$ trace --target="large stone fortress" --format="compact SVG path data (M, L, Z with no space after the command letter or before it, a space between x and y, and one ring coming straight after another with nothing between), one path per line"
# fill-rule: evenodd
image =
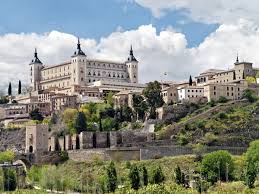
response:
M30 85L33 91L52 89L57 88L65 93L69 94L73 93L73 87L77 86L84 87L92 85L95 82L99 81L111 83L115 82L123 84L132 84L137 86L138 82L138 61L134 56L132 47L131 47L129 56L126 62L117 62L105 60L100 60L92 59L88 58L86 54L82 51L79 39L78 40L77 49L71 57L70 61L59 64L58 65L46 66L45 67L39 58L36 50L35 49L34 58L30 64Z

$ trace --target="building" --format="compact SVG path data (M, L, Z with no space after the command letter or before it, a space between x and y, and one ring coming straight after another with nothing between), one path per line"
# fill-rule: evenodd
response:
M107 60L102 60L92 59L88 58L86 54L81 49L80 41L78 39L77 49L74 53L71 58L68 62L64 62L56 65L46 66L42 63L38 56L37 50L35 49L34 58L29 65L30 69L30 85L33 91L45 90L48 89L53 90L55 87L61 90L65 93L71 94L71 90L72 86L87 86L97 81L104 81L108 83L117 83L118 86L120 82L121 83L129 83L133 85L138 83L138 61L134 56L132 46L130 52L128 59L124 62L118 62Z
M118 93L113 96L114 102L114 107L115 109L124 107L128 107L133 108L133 96L136 95L141 95L141 91L122 91Z
M248 86L247 82L243 81L242 83L226 83L222 84L214 83L206 84L204 87L204 96L206 96L208 100L209 101L213 100L215 101L219 100L220 97L224 97L229 100L237 100L242 98L243 91L248 88Z
M178 93L179 101L183 101L198 102L204 100L204 87L202 86L182 86L177 88Z
M173 85L169 86L161 89L163 90L161 91L164 102L167 104L177 103L179 101L178 96L178 94L177 85Z
M248 77L255 77L256 73L256 69L254 67L253 69L253 64L249 62L239 62L238 56L237 58L233 68L229 70L225 70L211 69L207 70L196 77L196 84L200 86L202 86L206 84L214 83L218 83L220 84L238 82L242 80L244 80Z

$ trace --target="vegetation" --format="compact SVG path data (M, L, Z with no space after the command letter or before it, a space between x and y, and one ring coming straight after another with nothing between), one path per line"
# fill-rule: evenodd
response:
M218 180L225 181L231 180L233 179L233 175L234 165L231 155L226 151L215 151L217 152L213 152L206 155L204 157L201 164L201 171L203 176L206 177L209 182L214 183L218 181Z
M30 119L38 121L43 121L44 118L40 112L38 108L37 108L33 110L28 114L30 115Z
M136 165L132 165L130 169L129 176L130 181L131 185L131 188L137 190L139 189L140 185L140 177L138 167Z
M78 134L82 132L82 131L86 131L87 129L86 117L84 113L82 112L78 112L75 122L74 127L76 130L76 131Z
M11 82L9 82L8 89L8 96L12 96L12 87Z
M111 162L108 167L107 170L107 190L110 192L115 192L115 191L117 187L117 174L114 162Z
M22 92L22 89L21 82L19 79L18 90L18 94L19 96Z

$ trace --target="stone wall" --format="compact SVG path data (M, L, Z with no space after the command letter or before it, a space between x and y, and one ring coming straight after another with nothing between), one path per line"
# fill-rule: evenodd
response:
M95 149L76 150L72 150L68 151L69 160L70 159L76 161L82 162L82 161L101 160L108 160L119 161L136 160L140 160L140 150L136 148L124 149L97 149L99 148Z
M25 129L8 130L4 129L0 129L0 152L3 151L7 150L11 150L15 152L18 152L23 153L25 150Z

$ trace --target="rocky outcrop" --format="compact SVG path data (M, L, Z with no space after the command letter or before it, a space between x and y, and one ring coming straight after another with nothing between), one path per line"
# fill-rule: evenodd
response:
M19 152L20 153L24 152L25 148L25 129L16 129L12 130L8 129L0 129L0 152L2 151L11 150L15 152Z

